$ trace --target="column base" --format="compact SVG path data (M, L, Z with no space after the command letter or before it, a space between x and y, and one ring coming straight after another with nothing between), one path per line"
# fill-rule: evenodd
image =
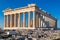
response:
M36 29L33 27L4 27L4 30L15 30L26 29Z

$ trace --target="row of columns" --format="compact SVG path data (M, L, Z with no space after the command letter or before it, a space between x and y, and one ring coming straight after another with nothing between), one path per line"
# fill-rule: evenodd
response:
M44 27L44 22L43 19L44 21L44 16L41 16L39 12L36 12L36 27Z
M20 27L21 26L20 23L21 23L20 20L20 16L21 12L20 14L15 14L9 15L5 15L4 20L4 26L7 27ZM39 19L39 15L38 12L33 12L33 23L32 21L33 25L32 23L33 27L43 27L43 21L42 21L40 17ZM28 14L28 27L31 27L31 22L30 15L30 11ZM24 15L23 27L26 27L26 13L23 13ZM8 19L7 20L7 18L8 18ZM17 21L17 19L18 19L18 20ZM8 22L7 23L7 21L8 21Z
M8 15L4 15L4 27L20 27L20 22L21 24L20 20L20 16L21 12L20 14L16 14ZM24 15L23 27L26 27L26 13L23 13ZM30 16L30 11L28 14L28 27L30 27L31 26L30 21L31 21ZM35 27L35 13L33 11L33 27ZM18 19L18 20L17 21L17 19Z

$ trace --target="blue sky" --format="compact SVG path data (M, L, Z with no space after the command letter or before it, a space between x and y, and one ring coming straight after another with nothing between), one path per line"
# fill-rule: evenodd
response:
M32 3L36 4L39 8L41 8L46 11L48 12L53 16L57 18L58 22L57 24L59 25L57 25L59 29L60 27L60 0L0 0L0 26L3 27L4 23L4 13L2 11L7 8L11 8L14 9L15 8L27 6L28 4L32 4Z

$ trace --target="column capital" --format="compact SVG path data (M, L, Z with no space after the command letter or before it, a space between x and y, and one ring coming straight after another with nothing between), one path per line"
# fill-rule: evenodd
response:
M36 11L35 11L36 14L40 13Z
M26 15L26 13L22 13L25 15Z
M26 14L26 12L23 12L23 14Z

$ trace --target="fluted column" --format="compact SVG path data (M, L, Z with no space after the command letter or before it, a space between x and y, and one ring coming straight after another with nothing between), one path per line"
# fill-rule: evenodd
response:
M41 19L39 17L39 27L41 27Z
M38 11L37 13L37 20L36 18L37 23L37 27L39 27L39 22Z
M14 27L16 27L16 14L14 14Z
M35 23L35 19L36 21L35 17L36 18L35 12L33 12L33 26L34 28L36 24Z
M20 27L20 14L18 14L18 27Z
M29 28L31 24L30 23L30 11L28 14L28 26Z
M4 27L7 27L6 23L7 25L7 17L8 16L4 15Z
M41 19L41 27L43 27L43 21Z
M14 14L13 13L11 18L12 20L12 27L14 27Z
M39 27L39 17L37 16L39 16L37 11L36 13L36 27Z
M8 27L10 27L10 15L8 15Z
M45 17L46 16L43 16L43 20Z
M10 15L10 27L12 27L12 15Z
M18 27L18 14L16 14L16 27Z
M23 23L23 27L26 27L26 14L24 12L24 18Z
M45 27L45 23L43 21L43 27Z

